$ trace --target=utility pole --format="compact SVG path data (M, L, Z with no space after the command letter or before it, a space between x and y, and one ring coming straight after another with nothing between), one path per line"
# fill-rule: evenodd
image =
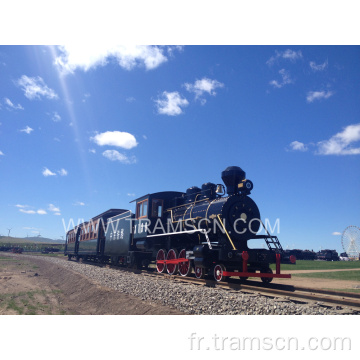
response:
M9 233L8 231L8 237L10 237L10 233L12 229L11 227L10 229L8 228Z

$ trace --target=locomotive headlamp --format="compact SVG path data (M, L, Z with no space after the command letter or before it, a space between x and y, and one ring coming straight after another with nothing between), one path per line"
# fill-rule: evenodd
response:
M253 189L253 185L252 181L245 179L240 183L238 185L238 189L242 192L251 193L249 192Z

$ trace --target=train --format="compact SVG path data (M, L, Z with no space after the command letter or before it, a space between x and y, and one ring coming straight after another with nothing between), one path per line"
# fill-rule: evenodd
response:
M275 278L291 278L290 274L281 274L280 264L296 264L296 256L288 254L284 251L277 237L270 234L261 219L259 208L249 195L253 189L253 182L247 179L245 171L237 166L228 166L221 174L223 184L205 183L200 187L192 186L184 192L174 191L166 191L147 194L135 199L135 211L124 209L110 209L74 227L67 232L64 254L69 259L92 261L133 268L142 268L155 267L157 272L171 275L194 276L199 279L209 277L218 281L226 281L230 277L237 277L244 281L251 277L261 278L264 283L269 283ZM248 242L254 239L263 239L268 248L250 248ZM265 229L265 235L258 234L260 229ZM269 264L276 264L274 273Z
M317 258L318 260L333 261L339 261L340 259L338 252L335 250L325 249L318 252L317 253Z

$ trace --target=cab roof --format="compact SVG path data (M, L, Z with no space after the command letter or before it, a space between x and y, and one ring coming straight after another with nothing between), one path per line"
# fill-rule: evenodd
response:
M183 196L186 193L181 192L171 191L161 191L163 192L158 192L144 195L131 201L130 202L130 203L139 201L150 197L157 197L161 199L163 199L179 197Z

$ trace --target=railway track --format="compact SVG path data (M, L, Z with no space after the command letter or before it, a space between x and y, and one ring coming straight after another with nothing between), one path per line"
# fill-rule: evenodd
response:
M360 312L360 294L319 289L278 284L265 284L255 281L248 280L244 283L240 282L239 280L230 278L228 282L219 282L209 279L199 279L192 277L185 277L178 275L159 274L153 271L141 271L142 274L155 277L160 276L177 282L190 283L198 285L219 288L227 290L239 291L246 293L267 296L273 298L281 298L285 301L308 304L309 303L315 303L318 305L326 307L337 307L339 311L345 307L356 312Z
M210 279L200 279L190 276L185 277L180 275L170 275L166 273L159 273L154 269L143 270L124 268L107 264L102 264L91 262L82 262L90 264L143 275L149 277L158 277L172 281L182 283L189 283L202 286L217 288L230 291L234 291L248 294L265 296L279 301L290 302L301 304L316 304L320 306L331 308L336 308L341 313L342 309L346 313L352 312L356 313L360 313L360 294L348 292L342 292L331 290L319 289L271 283L267 284L261 282L249 280L242 282L238 279L231 278L226 282L220 282Z

